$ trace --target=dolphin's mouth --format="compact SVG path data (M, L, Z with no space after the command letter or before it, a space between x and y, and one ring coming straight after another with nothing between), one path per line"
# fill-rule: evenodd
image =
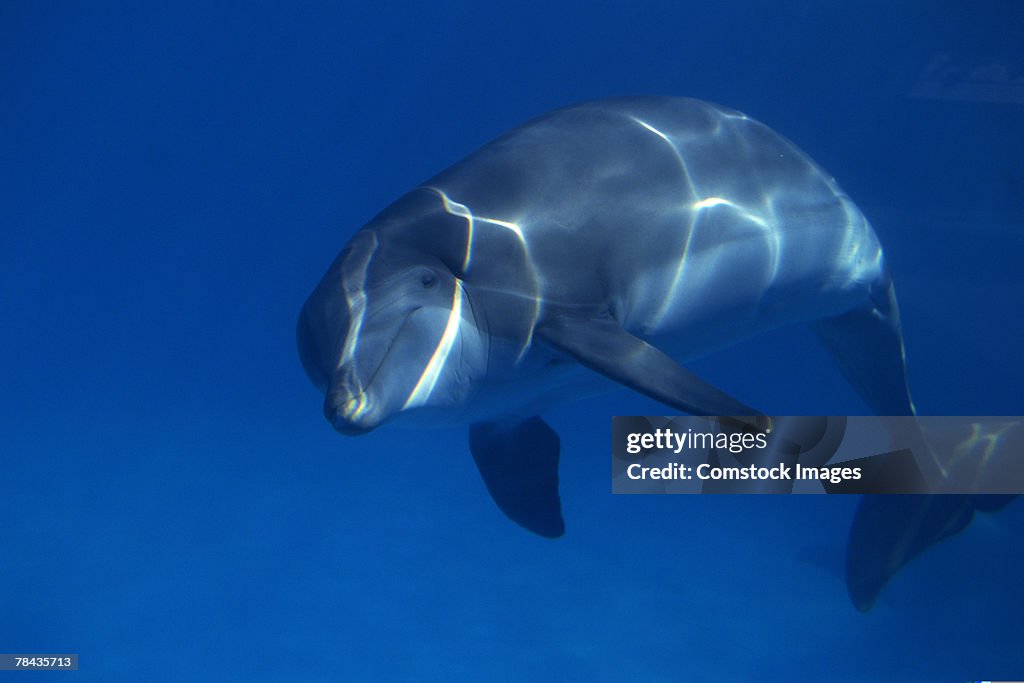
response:
M324 415L337 432L347 435L359 435L367 433L378 426L379 422L370 409L370 402L369 397L365 392L361 392L356 396L345 398L345 391L330 391L324 403Z
M381 370L385 367L402 334L406 331L413 313L421 307L418 307L407 313L398 331L389 341L380 359L365 384L357 381L351 375L355 367L350 366L341 374L342 380L328 391L324 405L324 413L326 418L338 432L347 435L358 435L367 433L380 425L388 409L390 393L386 390L377 392L376 400L371 402L369 390L375 383Z

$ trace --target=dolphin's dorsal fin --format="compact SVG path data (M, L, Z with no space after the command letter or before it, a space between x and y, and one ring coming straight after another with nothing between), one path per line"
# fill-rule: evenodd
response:
M622 384L678 410L695 415L717 415L728 416L759 415L759 413L688 371L661 351L626 331L612 317L588 318L559 315L546 320L535 330L535 335L557 349L571 356L583 365Z
M532 532L553 539L565 533L558 490L559 437L541 418L535 416L525 420L511 420L475 423L469 429L470 450L489 492L500 509L513 521Z

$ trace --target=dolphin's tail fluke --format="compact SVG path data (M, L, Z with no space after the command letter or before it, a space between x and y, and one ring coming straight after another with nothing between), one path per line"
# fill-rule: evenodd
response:
M888 581L906 564L937 543L967 528L976 511L991 512L1006 506L1014 495L865 495L859 505L850 531L846 567L848 592L854 605L863 612L871 607ZM828 347L845 377L877 415L915 415L915 410L906 381L905 355L895 291L887 270L883 270L862 307L811 324L814 330ZM1024 452L1024 425L980 425L979 435L953 436L922 433L916 423L906 423L915 433L901 435L900 441L919 444L912 450L932 455L922 465L935 491L956 472L956 481L976 481L978 491L993 490L990 482L1004 476L1009 458L1018 459ZM965 476L963 467L973 468Z
M893 495L867 495L861 500L850 531L846 568L848 592L854 605L861 611L869 610L886 584L902 567L934 545L966 528L977 512L990 513L1001 510L1017 497L1022 485L1019 463L1024 450L1024 424L994 418L987 422L972 421L956 425L951 424L940 430L928 429L921 434L949 479L978 491L1003 491L995 494Z
M974 516L968 495L865 495L859 504L850 533L847 551L846 574L848 591L855 608L865 612L872 607L884 586L903 566L936 543L964 529Z
M1017 496L1010 495L869 495L863 497L856 513L849 537L846 571L849 596L855 607L861 611L867 611L872 607L885 585L902 567L937 543L965 529L973 518L975 511L995 512L1005 507Z

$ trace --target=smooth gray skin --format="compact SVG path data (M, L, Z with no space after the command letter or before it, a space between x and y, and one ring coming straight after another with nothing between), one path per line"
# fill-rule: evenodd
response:
M557 489L558 437L536 414L549 402L575 396L601 374L684 412L711 415L756 415L756 411L689 373L681 364L776 326L807 321L827 345L849 381L877 415L914 414L906 382L898 310L879 242L866 219L830 176L786 139L743 114L693 99L651 97L590 102L549 113L507 133L396 201L353 236L304 306L298 324L298 347L307 374L325 394L324 415L343 434L361 434L399 416L470 423L470 449L491 495L508 517L541 536L556 537L564 530ZM868 608L895 569L969 519L971 500L896 504L884 497L866 496L854 524L847 570L851 598L860 609ZM879 524L892 532L877 543Z
M787 140L743 114L695 99L635 98L591 102L546 114L500 137L395 202L355 235L306 303L299 324L300 351L308 374L326 393L325 414L340 432L362 433L412 408L443 408L427 418L470 422L504 414L526 415L581 382L576 365L563 362L567 355L676 408L716 414L750 414L754 411L709 387L692 385L692 397L639 385L638 377L620 377L562 344L581 321L608 320L682 363L781 324L827 318L858 310L881 321L874 333L890 348L881 379L874 358L860 359L872 333L855 338L839 362L871 405L887 415L909 412L897 315L878 240L865 218L831 178ZM849 333L837 321L818 330L834 347L848 342ZM448 326L456 297L458 302L457 327Z

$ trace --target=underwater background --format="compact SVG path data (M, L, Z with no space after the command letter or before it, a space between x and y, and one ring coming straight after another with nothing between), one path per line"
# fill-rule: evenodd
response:
M556 542L535 537L506 520L489 498L469 455L464 430L380 431L354 439L333 432L298 361L293 331L300 306L350 235L394 199L495 136L535 115L582 100L629 94L686 95L737 108L790 138L832 174L871 220L885 247L900 299L912 391L921 414L1022 415L1024 376L1024 12L1019 2L462 2L439 3L0 3L0 652L80 654L80 672L35 676L89 680L635 679L640 680L950 680L1024 678L1024 503L987 516L903 568L865 615L850 606L842 574L846 539L857 499L839 496L611 496L610 415L664 413L659 405L623 391L560 405L545 416L562 437L561 482L567 534ZM693 364L694 371L769 414L857 414L867 411L807 329L783 329Z

